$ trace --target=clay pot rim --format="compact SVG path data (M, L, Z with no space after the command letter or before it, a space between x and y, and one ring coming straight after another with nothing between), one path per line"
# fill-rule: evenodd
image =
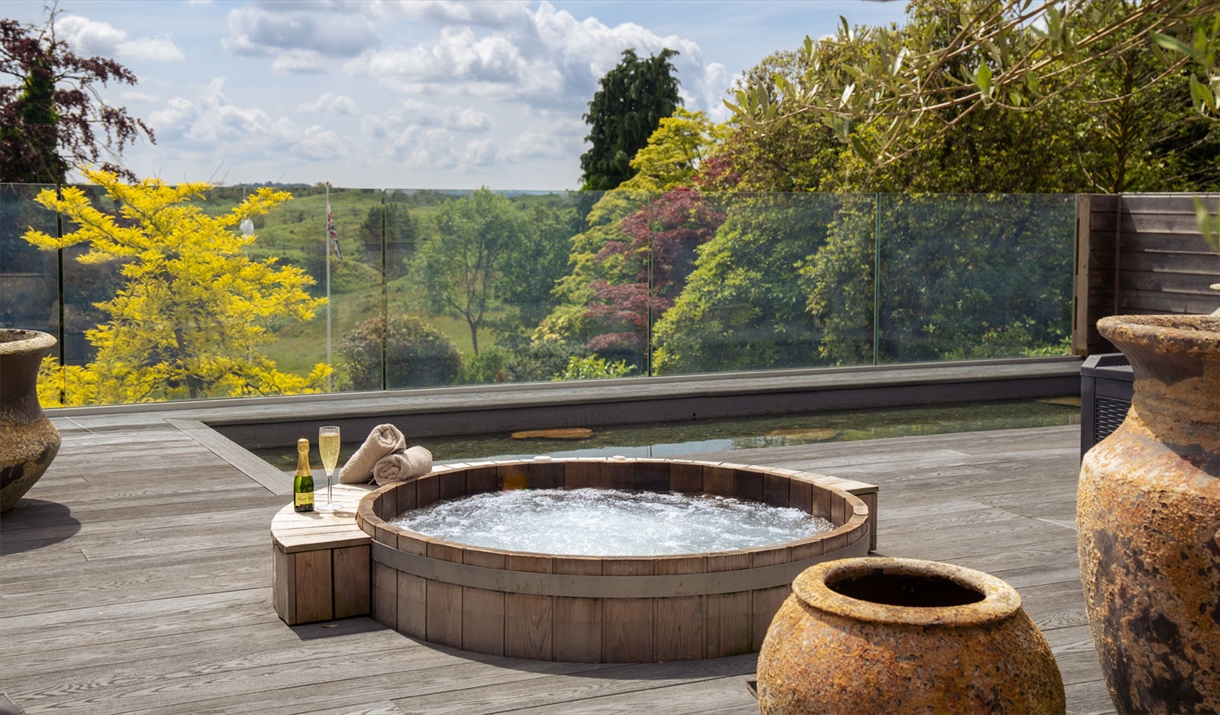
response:
M1220 316L1187 314L1160 314L1156 315L1124 315L1108 316L1097 321L1097 329L1102 336L1111 341L1121 341L1138 344L1149 344L1161 342L1169 342L1189 350L1220 350Z
M796 597L812 608L843 617L866 622L919 626L974 626L997 622L1011 617L1021 609L1021 597L1011 585L989 574L959 566L923 560L881 557L860 557L825 562L811 567L800 574L793 583L793 591ZM877 573L887 575L946 579L958 585L983 594L984 600L965 605L938 607L913 607L882 604L857 599L832 591L826 583Z
M40 331L20 329L0 329L0 355L13 355L42 350L48 350L56 345L57 341L54 336Z

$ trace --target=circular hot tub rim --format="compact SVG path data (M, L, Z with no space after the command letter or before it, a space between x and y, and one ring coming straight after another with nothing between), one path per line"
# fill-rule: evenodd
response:
M827 560L868 554L869 515L865 502L836 486L819 483L820 475L765 467L685 460L583 459L522 460L443 465L417 480L383 486L362 498L355 514L358 526L373 538L373 619L414 638L477 652L541 659L598 662L643 662L711 657L757 651L772 616L790 592L792 580L808 566ZM597 488L713 494L784 506L793 506L832 522L834 529L804 539L750 549L648 557L576 556L508 551L451 542L404 530L387 523L404 512L442 501L524 484L532 488ZM532 620L554 619L555 631L520 642L515 631L538 624L516 622L521 605L554 610ZM721 626L721 608L730 609L731 637L717 639L705 633ZM677 626L668 622L675 608L700 608L706 611L708 627L697 621L704 616L679 613ZM634 628L617 628L617 619L636 623ZM657 631L640 637L638 631Z

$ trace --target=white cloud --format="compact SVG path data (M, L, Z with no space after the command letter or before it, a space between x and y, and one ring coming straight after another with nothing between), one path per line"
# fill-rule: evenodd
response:
M405 100L395 110L382 114L364 116L361 129L385 157L402 162L410 168L427 168L433 165L447 169L463 166L482 165L496 158L495 143L489 133L493 128L493 120L489 114L470 107L446 107L428 104L413 100Z
M326 59L322 54L312 50L292 49L277 54L272 64L273 71L282 74L316 74L324 72Z
M222 43L226 50L243 55L278 55L286 51L299 50L332 57L352 57L378 43L377 26L367 17L356 12L348 12L346 6L336 8L337 12L328 11L331 6L325 3L296 4L284 2L242 7L231 11L228 16L229 33Z
M105 22L94 21L80 16L69 15L58 19L56 23L57 37L65 40L77 52L88 55L113 54L118 45L127 40L127 33Z
M556 133L534 130L526 131L505 144L500 154L501 161L520 162L539 159L563 159L578 155L582 152L582 138L586 128L582 123L576 132Z
M336 132L314 125L305 129L297 142L297 148L303 155L316 160L324 160L338 158L344 155L343 144Z
M494 125L490 115L470 107L444 106L427 104L414 100L405 100L395 110L379 115L367 115L364 119L364 128L366 132L381 137L390 135L396 132L418 128L441 128L446 130L467 133L480 133L488 130Z
M146 103L159 101L159 97L151 94L134 90L123 90L118 93L119 98L126 102L142 102Z
M230 103L224 93L225 77L214 79L193 99L178 97L168 101L165 108L150 114L149 119L159 138L195 151L244 160L263 158L318 160L337 158L345 153L345 145L334 132L315 125L300 129L287 117L274 118L262 109L239 107Z
M350 115L355 114L357 107L353 99L345 95L337 95L331 92L326 92L311 102L303 102L295 106L297 111L308 114L340 115Z
M56 34L68 42L74 51L84 55L92 55L140 60L163 61L182 61L186 57L169 36L151 37L143 36L130 41L126 32L108 23L74 15L69 15L56 20Z
M699 44L674 35L663 37L631 22L609 27L592 17L581 21L543 1L534 12L524 3L505 4L485 3L454 6L450 3L406 4L404 12L441 14L461 21L462 12L479 8L493 15L477 33L473 19L444 27L437 35L409 47L398 45L366 51L344 65L350 73L374 77L396 91L411 93L425 91L488 97L546 108L582 109L594 92L600 77L619 62L623 50L633 47L642 58L669 48L680 53L671 60L682 76L694 78L686 94L704 106L716 105L729 80L721 65L703 65ZM496 6L494 14L487 6ZM716 101L707 101L713 93Z
M500 27L511 25L529 6L524 0L504 0L477 2L458 0L376 0L369 6L371 11L382 16L400 17L411 21L443 24L470 25L489 27Z
M534 117L530 122L530 129L523 132L497 132L490 114L471 108L445 107L407 99L394 111L378 115L365 115L362 125L363 133L384 158L410 169L429 170L454 170L470 175L486 175L488 170L510 170L514 164L533 161L563 160L579 154L586 127L580 120L570 118L550 119Z
M463 163L468 166L482 167L494 164L498 158L498 152L495 144L490 137L483 137L467 143L462 153Z
M182 52L170 39L163 37L154 38L142 37L132 41L121 43L116 50L119 57L162 62L185 60L185 56Z
M493 125L490 115L470 108L454 109L450 116L449 121L453 127L460 131L467 132L480 132L488 129Z

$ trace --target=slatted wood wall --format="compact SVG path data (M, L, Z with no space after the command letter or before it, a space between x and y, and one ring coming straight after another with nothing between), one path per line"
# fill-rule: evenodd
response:
M1096 331L1096 321L1105 316L1119 314L1209 313L1220 306L1220 294L1208 289L1211 284L1220 283L1220 256L1212 251L1198 231L1192 197L1181 194L1126 194L1118 195L1077 195L1076 297L1072 348L1080 355L1118 351ZM1214 214L1220 194L1204 194L1206 205Z

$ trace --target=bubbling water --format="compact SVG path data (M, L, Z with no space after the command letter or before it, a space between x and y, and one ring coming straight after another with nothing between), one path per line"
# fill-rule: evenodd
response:
M835 528L830 522L798 510L719 496L584 488L572 490L553 489L492 492L439 503L407 513L391 522L395 526L434 538L475 546L511 551L584 556L656 556L758 548L806 538Z

